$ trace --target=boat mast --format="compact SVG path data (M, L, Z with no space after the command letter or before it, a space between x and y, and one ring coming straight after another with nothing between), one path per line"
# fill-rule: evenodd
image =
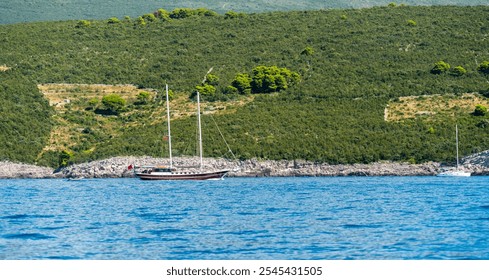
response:
M202 171L203 161L203 154L202 149L203 151L202 144L202 133L201 126L200 107L200 95L198 91L197 92L197 114L199 138L199 146L200 164L200 168Z
M166 83L166 97L167 115L168 134L168 140L169 154L170 164L170 168L172 168L172 156L171 137L170 120L170 116L169 97L168 90L168 86Z
M457 165L456 169L459 170L459 155L458 140L458 127L456 123L456 158L457 156L456 161Z
M202 170L203 164L203 157L202 138L201 122L200 109L200 94L197 90L197 114L198 126L199 142L199 146L200 166L200 170ZM213 67L211 67L205 75L203 81L202 80L202 85L206 85L205 84L207 78L207 76L213 69Z

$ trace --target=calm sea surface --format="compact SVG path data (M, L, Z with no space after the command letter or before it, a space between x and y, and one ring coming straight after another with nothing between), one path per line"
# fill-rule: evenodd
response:
M451 178L419 177L326 177L322 178L227 178L221 181L183 182L148 182L135 179L100 179L73 181L61 180L0 180L0 259L255 259L325 259L332 260L355 259L489 259L489 177Z

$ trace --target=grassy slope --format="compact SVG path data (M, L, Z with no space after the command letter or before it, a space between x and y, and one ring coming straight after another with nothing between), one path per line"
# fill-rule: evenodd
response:
M369 162L379 160L432 160L451 161L453 157L453 130L455 121L461 126L461 152L467 154L489 148L489 130L482 125L486 117L472 117L469 111L463 111L452 118L418 119L393 122L384 122L384 109L390 99L403 96L434 94L457 94L487 89L487 81L476 71L477 63L489 59L487 7L398 7L387 8L258 14L235 20L220 18L194 18L166 23L160 22L141 27L128 22L117 26L95 21L90 28L75 28L76 22L44 23L0 26L2 55L0 65L13 67L37 83L67 82L76 83L134 84L144 87L161 89L166 82L177 92L188 95L210 67L214 66L214 73L220 77L222 87L228 85L236 73L249 71L257 65L276 65L298 71L303 75L302 84L278 95L258 96L254 102L237 109L236 113L215 117L234 151L242 158L257 157L276 159L302 158L331 162ZM161 135L165 133L163 124L147 122L150 111L159 109L150 106L135 119L142 126L126 126L128 119L117 118L118 132L113 135L87 135L71 148L81 161L120 154L163 155ZM174 121L175 154L190 154L196 145L185 136L194 134L194 120L189 118ZM469 71L464 77L429 74L431 67L437 60L445 60L454 66L461 65ZM206 144L208 155L218 156L227 152L211 136ZM207 135L216 135L212 122L205 127ZM307 46L315 49L312 56L300 55ZM54 155L47 155L43 162L54 162ZM407 25L408 19L416 21L415 27ZM90 116L82 115L81 123Z
M186 1L178 0L147 0L143 1L129 0L87 0L83 1L75 0L54 1L50 0L5 0L0 5L0 24L21 22L88 19L104 19L114 16L122 18L127 15L133 17L161 8L171 10L182 7L197 8L204 7L223 14L230 10L249 13L255 13L271 11L304 10L313 10L335 8L361 8L386 5L394 1L388 0L304 0L300 1L286 0L270 0L226 1L218 0L198 1L190 0ZM407 0L398 2L410 5L487 5L487 0Z

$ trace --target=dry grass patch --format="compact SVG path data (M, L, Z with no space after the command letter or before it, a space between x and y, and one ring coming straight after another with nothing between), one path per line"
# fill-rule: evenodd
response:
M468 114L473 112L476 105L480 105L489 106L489 100L481 95L472 93L468 93L461 95L438 95L402 97L394 100L391 100L385 109L385 113L384 117L385 121L401 121L407 119L425 118L429 120L431 119L453 117L459 114Z
M1 72L5 72L9 70L11 68L5 65L0 65L0 70Z
M127 101L131 100L135 100L138 94L143 91L152 93L154 98L156 91L149 89L140 89L132 85L113 85L91 84L39 84L38 87L40 90L49 101L50 105L56 109L62 111L67 104L70 104L77 100L82 99L88 100L94 98L101 100L103 96L110 94L118 94Z

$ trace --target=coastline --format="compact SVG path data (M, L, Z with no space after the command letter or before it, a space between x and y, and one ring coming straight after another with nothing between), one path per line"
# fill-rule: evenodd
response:
M227 177L290 177L307 176L316 177L339 176L434 176L446 167L436 162L431 162L420 164L414 164L384 161L367 164L342 164L334 165L301 160L282 160L278 161L253 159L240 161L234 161L223 159L205 158L205 168L216 170L221 169L231 169ZM5 161L0 163L0 179L14 179L69 178L125 178L134 177L133 172L127 169L129 165L143 166L148 165L163 165L169 160L160 158L146 157L117 157L78 164L55 170L51 168L21 163L16 163ZM472 175L489 175L489 150L484 152L467 157L462 160L464 169L472 172ZM174 166L194 166L198 164L199 159L195 157L176 157L174 161Z

